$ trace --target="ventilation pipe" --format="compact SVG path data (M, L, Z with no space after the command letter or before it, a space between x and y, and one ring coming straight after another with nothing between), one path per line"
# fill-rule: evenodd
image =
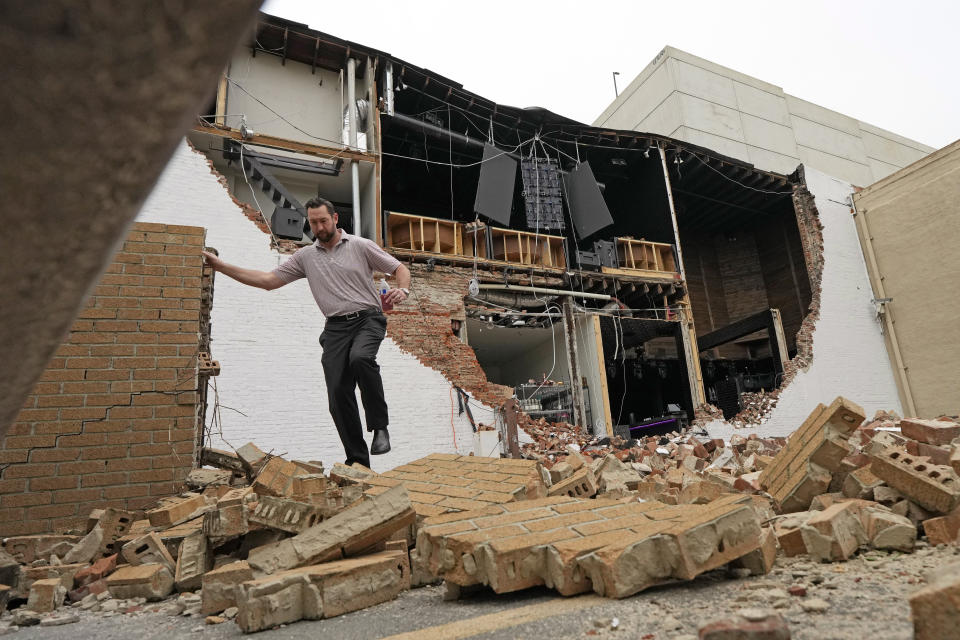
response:
M356 74L356 60L352 57L347 60L347 70L348 98L347 102L349 113L349 145L352 150L358 149L358 115L356 105L356 92L355 88ZM357 161L351 160L352 201L353 211L353 233L361 237L360 206L359 166Z

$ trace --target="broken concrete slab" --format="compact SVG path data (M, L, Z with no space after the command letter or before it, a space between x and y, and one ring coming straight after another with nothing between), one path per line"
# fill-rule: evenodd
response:
M901 449L887 448L872 457L871 469L876 476L925 509L940 514L949 513L960 504L960 479L951 467L933 464L928 458L914 456Z
M251 550L248 559L252 568L268 574L356 554L384 541L397 531L412 524L416 517L406 490L401 484L378 495L370 497L291 538Z
M118 569L105 580L110 593L114 598L128 599L133 598L144 598L149 601L160 600L171 594L174 586L174 577L164 565L158 564L147 564L136 566L125 566Z
M759 483L777 502L782 512L802 511L808 508L813 497L827 491L831 481L833 472L839 470L841 462L853 450L846 440L865 418L863 408L839 396L828 408L819 404L799 428L792 434L787 443L761 473Z
M363 557L346 559L284 571L264 578L243 583L239 586L237 623L243 631L249 633L305 619L329 618L391 600L408 587L410 571L405 553L398 551L384 551Z

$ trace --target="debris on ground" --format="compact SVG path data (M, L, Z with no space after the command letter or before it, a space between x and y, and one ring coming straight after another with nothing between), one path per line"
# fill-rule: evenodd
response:
M620 599L664 583L693 580L703 573L725 568L728 576L763 576L781 559L807 558L810 563L839 563L870 553L911 553L917 547L957 543L960 530L960 426L955 420L916 420L881 412L869 421L858 405L839 397L828 406L819 405L788 439L733 435L729 441L704 438L692 430L632 440L615 437L592 439L576 426L521 417L520 424L533 439L518 460L436 453L380 474L362 466L291 460L265 453L251 443L234 452L204 449L200 460L209 467L190 472L183 495L163 499L145 514L106 507L92 512L86 530L6 538L0 551L0 610L13 610L2 624L6 633L21 626L69 624L88 614L112 616L145 611L200 618L207 624L235 623L247 633L305 620L328 618L389 601L409 587L444 581L449 600L485 586L501 594L543 585L565 596L587 592ZM960 619L957 572L947 567L931 576L910 599L917 639L945 637ZM750 637L790 638L786 620L771 611L742 609L730 617L701 626L700 638ZM776 604L798 599L804 612L826 613L831 603L808 595L803 583L777 590Z

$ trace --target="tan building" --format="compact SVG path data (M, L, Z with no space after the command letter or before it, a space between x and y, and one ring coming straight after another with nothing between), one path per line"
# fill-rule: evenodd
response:
M956 294L960 289L960 192L960 140L890 175L860 192L854 198L858 230L893 366L895 370L902 403L907 414L930 418L945 414L956 415L960 410L960 380L957 375L960 356L960 301Z

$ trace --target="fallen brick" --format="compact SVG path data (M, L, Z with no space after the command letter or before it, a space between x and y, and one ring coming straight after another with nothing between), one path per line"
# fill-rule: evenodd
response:
M31 535L29 536L15 536L3 539L2 550L9 554L21 564L30 564L38 559L48 560L52 554L62 558L67 554L74 544L80 541L81 537L72 535ZM0 578L0 583L4 582Z
M253 490L259 495L267 495L280 497L290 495L293 484L293 478L302 473L301 469L294 463L278 457L273 457L263 465L252 485Z
M0 584L16 589L19 585L21 573L21 567L19 562L10 554L4 551L0 551Z
M111 574L117 567L118 554L115 554L99 559L91 565L76 572L73 577L75 587L82 587L98 580L100 580Z
M710 622L700 627L698 634L698 640L790 640L791 636L790 630L786 620L780 615L772 613L758 612L760 615L748 614L749 618L742 614L729 618Z
M875 488L883 484L883 480L879 478L873 473L869 464L868 465L857 469L848 474L844 480L842 487L842 493L845 497L869 500L873 500Z
M914 418L905 418L900 421L900 428L903 435L914 440L936 446L943 445L949 445L952 441L960 436L960 424L952 421L936 420L926 420Z
M909 552L913 550L917 536L917 529L908 518L896 514L884 508L861 507L861 520L871 547L877 549L894 550Z
M248 559L252 568L268 574L351 555L361 552L386 539L395 532L413 523L415 515L405 488L400 484L379 495L368 498L291 538L251 550Z
M249 442L236 450L237 456L247 468L252 476L259 472L261 467L269 459L269 454L261 450L251 442Z
M851 453L851 446L845 441L864 419L863 408L839 396L828 408L819 404L799 428L792 434L787 443L761 473L759 480L761 486L774 498L783 512L801 511L807 509L815 496L827 491L832 478L832 472L840 470L841 460Z
M376 472L358 463L348 466L341 463L335 463L329 474L330 480L340 485L362 484L369 478L379 476Z
M166 567L160 564L148 564L144 565L121 567L105 580L110 593L113 597L126 599L142 597L148 600L161 600L173 592L174 578Z
M252 570L246 561L237 561L219 567L205 573L202 578L202 601L201 612L205 614L219 613L230 607L237 605L237 589L241 583L255 579Z
M773 530L767 526L761 529L759 548L736 559L730 563L732 567L736 567L748 569L752 575L767 575L773 568L777 554L777 538Z
M893 448L888 448L872 457L871 469L875 475L927 510L942 514L948 513L960 504L960 480L952 468L931 463L927 458L913 456L904 451Z
M950 465L950 448L947 446L938 446L912 440L908 440L903 444L906 451L912 455L929 458L932 463L939 465Z
M237 487L229 491L220 497L217 502L217 508L221 509L233 506L244 504L252 501L256 501L257 496L253 491L252 487Z
M952 544L957 542L960 534L960 509L956 509L946 515L925 520L922 525L926 536L930 544L934 545L943 544Z
M146 512L148 518L152 526L168 528L181 524L202 514L197 513L207 507L207 499L203 496L198 494L189 497L170 500L161 506Z
M189 487L195 489L203 489L210 486L225 485L229 485L234 474L230 471L226 470L202 469L192 469L188 474L185 480L185 484Z
M409 568L405 554L398 551L384 551L375 554L284 571L268 577L243 583L239 586L237 623L245 633L258 631L304 619L312 620L337 616L388 601L409 587Z
M860 518L858 506L855 502L840 502L813 514L800 529L807 552L815 561L839 561L846 560L855 553L860 545L867 542L867 536Z
M248 533L250 529L247 504L241 503L233 504L231 499L231 505L221 506L215 510L205 513L202 520L202 530L215 546Z
M49 578L47 579L37 580L30 586L29 596L26 608L39 613L45 613L53 611L62 605L66 596L67 590L63 585L59 578Z
M97 555L102 545L104 533L98 522L82 539L75 543L71 549L63 559L65 563L87 563L94 559Z
M952 571L944 572L934 581L908 597L911 609L915 640L939 640L955 637L960 624L960 572L955 564Z
M221 469L245 474L248 468L237 454L226 451L204 447L201 451L201 456L200 460L201 464L217 467Z
M19 584L17 590L20 597L25 597L29 592L31 586L35 581L52 578L56 578L60 580L62 585L68 590L72 590L74 583L74 576L78 572L89 565L85 563L76 563L56 565L49 565L37 567L22 567L20 577Z
M192 591L201 587L203 574L207 572L212 566L213 560L208 541L202 531L195 531L183 539L178 552L175 571L175 583L178 591Z
M122 547L122 556L132 566L157 563L164 565L173 573L176 569L176 563L167 550L159 535L153 531L129 542Z

